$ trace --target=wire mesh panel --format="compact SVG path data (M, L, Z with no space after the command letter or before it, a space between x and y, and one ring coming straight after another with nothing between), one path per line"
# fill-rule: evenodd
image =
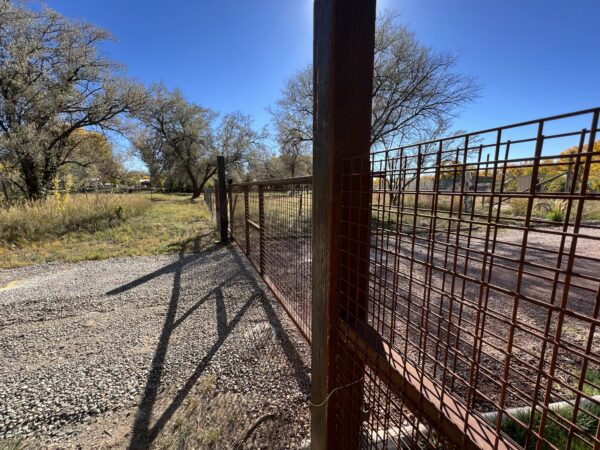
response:
M352 393L337 396L335 426L346 448L354 448L358 438L362 448L515 448L600 449L600 265L600 145L596 140L599 110L596 109L398 148L372 152L370 161L360 159L343 161L341 240L345 249L341 259L341 292L336 364L337 384ZM371 251L360 253L361 238L351 226L366 207L371 217L367 243ZM371 185L356 188L356 180L368 175ZM370 198L368 206L356 199L365 192ZM361 281L368 265L368 284Z
M234 189L230 188L229 194L230 210L230 221L231 235L235 236L235 240L242 249L246 250L246 243L250 244L249 240L246 233L246 212L249 208L249 195L245 194L245 190L237 191Z
M249 258L305 337L309 340L310 332L310 307L312 248L311 234L312 228L312 183L309 177L283 180L272 180L263 182L235 184L230 187L233 220L232 233L234 239Z
M600 191L600 144L597 139L599 109L595 109L397 148L375 151L368 158L343 160L340 215L339 315L333 317L336 391L331 394L333 429L342 448L463 448L600 449ZM232 236L248 256L305 336L310 339L311 227L311 178L231 185Z

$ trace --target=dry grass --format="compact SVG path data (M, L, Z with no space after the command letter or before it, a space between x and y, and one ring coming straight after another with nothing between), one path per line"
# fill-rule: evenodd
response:
M0 242L9 245L19 245L59 237L71 232L83 231L91 233L116 226L130 218L140 215L152 205L146 195L78 195L65 195L58 197L53 197L46 200L13 207L7 210L0 211Z
M216 377L212 374L206 374L201 378L193 391L186 399L177 412L150 447L154 450L175 450L244 448L249 449L265 448L274 449L290 448L287 443L294 428L289 425L294 420L287 412L274 410L264 407L266 399L250 394L242 394L229 391L222 392L217 389Z
M1 231L6 236L16 236L10 239L0 237L0 267L5 269L46 262L74 262L119 257L163 254L200 248L200 241L203 236L205 241L213 239L211 216L203 202L190 202L189 196L163 195L134 194L99 197L96 209L96 197L91 195L87 198L82 195L74 196L66 202L62 210L53 210L49 204L0 212L0 227L9 224L13 231ZM57 201L52 199L47 202Z
M236 439L246 421L246 414L244 400L241 395L233 393L216 393L216 377L212 374L208 374L200 379L194 394L188 397L175 416L169 423L152 446L156 450L212 449L224 448Z
M21 440L13 440L9 439L7 440L0 440L0 450L29 450L35 448Z

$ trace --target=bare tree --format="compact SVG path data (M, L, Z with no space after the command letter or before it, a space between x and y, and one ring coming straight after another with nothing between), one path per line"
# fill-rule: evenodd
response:
M149 167L151 174L162 174L168 178L184 177L189 182L193 199L200 196L206 184L216 173L216 156L220 154L225 156L226 165L229 169L238 168L246 162L247 156L261 141L262 135L253 130L251 118L240 113L225 114L218 126L212 127L217 113L187 101L179 90L169 91L164 85L156 85L151 88L149 107L138 115L143 128L131 139L141 158Z
M396 147L409 143L430 139L448 131L452 120L464 105L474 100L478 94L478 87L473 78L454 72L456 57L447 53L440 53L421 45L407 28L397 23L396 18L392 13L386 12L378 19L375 42L372 129L371 145L386 148Z
M290 154L282 153L278 154L272 151L266 151L251 155L244 178L249 181L258 180L306 176L312 174L312 165L311 156L306 154Z
M24 4L3 0L0 4L0 161L7 167L18 172L19 180L14 183L30 200L45 197L61 165L80 163L73 158L76 148L84 141L73 137L73 132L82 129L119 130L119 117L124 113L133 111L142 106L145 100L143 90L120 74L118 66L100 53L97 47L111 37L107 32L85 23L71 21L45 6L40 12L27 9ZM81 134L83 139L88 135Z
M455 72L456 58L450 54L437 52L419 43L412 32L398 23L393 13L385 12L377 20L374 61L374 82L372 98L372 125L371 144L373 149L393 149L411 143L435 138L448 132L451 123L462 107L477 98L479 88L473 78ZM301 149L310 155L312 142L313 94L312 66L308 66L297 73L287 82L281 96L270 110L277 140L283 156L292 149ZM388 179L390 191L397 188L392 179Z

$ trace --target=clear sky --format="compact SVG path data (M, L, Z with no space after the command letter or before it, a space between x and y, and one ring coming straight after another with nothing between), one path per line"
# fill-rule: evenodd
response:
M254 115L256 125L266 124L269 118L264 109L277 98L286 78L312 59L312 0L45 0L48 5L68 16L87 20L111 31L117 41L106 48L110 55L127 66L130 75L147 83L162 80L169 86L181 88L189 99L221 112L240 111ZM471 131L600 105L600 0L380 0L379 8L394 9L424 44L459 55L457 70L476 77L482 87L480 99L466 108L454 128Z

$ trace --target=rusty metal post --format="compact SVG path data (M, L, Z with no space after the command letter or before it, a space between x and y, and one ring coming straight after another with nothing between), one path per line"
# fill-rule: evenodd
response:
M351 449L359 447L363 386L353 378L362 376L363 366L352 358L357 354L340 339L339 321L352 322L353 327L363 322L366 312L368 288L370 175L368 169L369 164L376 0L316 0L314 4L314 112L313 244L312 329L312 367L311 400L313 404L311 411L311 449L340 448ZM353 202L352 208L359 213L352 216L352 226L342 226L342 218L349 210L343 211L342 202L351 197ZM352 265L353 280L341 280L341 255ZM361 167L356 176L351 173L356 164ZM340 292L352 293L352 305L348 304L351 295L342 296ZM336 405L345 413L336 417ZM345 164L352 157L352 164Z
M259 272L262 276L264 273L264 264L265 242L264 229L265 225L264 208L264 192L263 185L258 185L259 203Z
M226 244L228 243L228 239L227 194L225 175L225 167L224 156L217 156L217 165L218 187L219 223L220 229L221 243Z

